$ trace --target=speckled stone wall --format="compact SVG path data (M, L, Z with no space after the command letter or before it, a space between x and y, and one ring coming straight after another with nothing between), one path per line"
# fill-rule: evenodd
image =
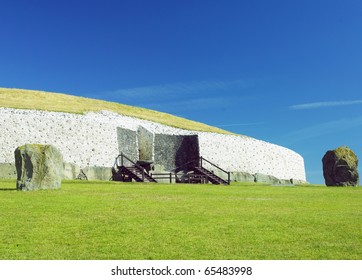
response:
M50 144L56 146L62 153L65 162L73 163L82 167L91 166L112 166L115 157L119 150L117 138L117 122L110 122L105 119L103 121L100 115L97 122L92 114L86 115L82 115L50 112L26 110L4 109L0 109L0 141L1 145L0 150L0 162L5 163L14 162L14 150L19 146L32 143L43 144Z
M280 179L306 181L303 157L292 150L250 137L199 132L183 130L166 126L156 123L105 111L96 113L90 112L83 115L29 110L22 110L6 108L0 108L0 163L14 163L14 151L17 147L28 143L49 144L53 145L61 151L65 162L76 165L83 169L87 167L111 167L117 155L122 151L134 160L138 160L141 155L144 159L152 157L156 164L162 164L165 170L170 170L201 155L226 170L232 172L244 172L250 174L258 173L273 176Z
M296 179L306 181L304 166L304 160L300 155L289 149L249 137L243 136L214 134L206 133L199 133L200 153L212 162L229 171L234 172L241 171L251 174L260 173L273 176L282 179Z

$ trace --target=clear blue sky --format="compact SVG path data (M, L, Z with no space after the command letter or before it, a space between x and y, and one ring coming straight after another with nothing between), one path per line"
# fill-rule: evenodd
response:
M236 1L188 0L161 1L119 0L71 0L54 1L36 0L0 0L0 86L5 87L44 90L102 99L159 110L216 126L238 133L247 135L293 149L304 157L308 180L312 183L324 183L321 160L326 151L342 145L348 145L362 159L362 1L342 0L285 1L275 0L240 0Z

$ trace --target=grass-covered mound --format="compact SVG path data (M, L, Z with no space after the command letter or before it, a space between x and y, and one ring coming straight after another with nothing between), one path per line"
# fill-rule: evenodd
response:
M96 111L106 110L111 111L128 116L151 121L174 127L190 130L221 133L226 134L230 134L230 132L201 123L174 116L169 114L147 109L125 105L113 102L109 102L95 99L80 97L64 94L30 90L0 88L0 107L4 107L20 109L29 109L49 111L73 113L81 114L90 111Z
M60 190L29 192L16 192L14 180L0 180L0 240L0 259L180 259L317 259L361 259L362 241L362 188L327 188L323 186L276 187L253 184L235 184L231 186L164 184L149 184L105 182L64 181Z

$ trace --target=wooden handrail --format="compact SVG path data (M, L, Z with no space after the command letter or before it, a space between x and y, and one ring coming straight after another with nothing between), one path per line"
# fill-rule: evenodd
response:
M176 173L177 170L183 167L185 167L192 164L193 163L197 163L198 166L199 164L199 162L200 158L193 160L183 164L184 165L179 166L172 170L173 171Z
M170 183L172 183L172 173L170 172L166 173L150 173L150 176L155 179L159 180L160 179L169 179Z
M202 161L205 161L212 165L220 170L225 173L227 173L229 172L221 168L213 163L206 159L201 156L200 158L201 160L201 168L202 166Z
M225 170L208 160L201 156L199 158L188 162L182 165L177 167L173 170L176 176L177 170L181 170L181 168L188 166L192 164L195 166L195 162L197 167L203 167L203 161L205 161L221 171L222 172L226 174L228 178L227 181L230 186L230 172L229 172Z
M139 165L126 156L126 155L122 153L116 157L115 165L119 166L118 165L118 158L121 157L121 166L124 166L124 162L123 158L124 158L130 162L135 166L141 170L142 170L142 181L144 181L144 175L145 171L143 167Z
M207 162L221 171L227 174L228 176L228 183L230 186L230 172L227 171L221 168L208 160L201 156L200 159L200 167L204 167L203 166L202 162L205 161Z
M175 174L175 178L177 178L177 176L176 174L178 169L188 166L192 164L194 165L195 168L195 162L198 167L203 167L203 161L205 161L221 171L226 174L227 174L228 178L228 183L230 186L230 172L229 172L225 170L208 160L201 156L199 158L188 162L180 166L175 168L173 171ZM124 158L130 162L135 166L141 170L142 170L142 179L144 182L144 176L145 171L143 167L139 165L126 156L126 155L122 153L116 157L115 164L117 167L119 166L118 161L119 158L121 158L121 166L124 166Z

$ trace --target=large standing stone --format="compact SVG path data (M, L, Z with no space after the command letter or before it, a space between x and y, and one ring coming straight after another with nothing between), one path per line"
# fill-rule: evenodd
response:
M28 144L18 147L15 151L15 161L17 173L17 189L20 190L55 189L60 188L63 171L63 157L58 149L51 145Z
M342 146L334 150L327 151L322 160L323 166L323 173L325 180L326 186L357 186L359 183L359 176L357 168L358 164L358 159L354 152L346 146Z
M154 162L162 167L163 170L168 171L172 170L178 167L183 166L188 163L193 162L197 165L200 155L199 140L198 135L177 135L159 134L155 134L154 139Z

